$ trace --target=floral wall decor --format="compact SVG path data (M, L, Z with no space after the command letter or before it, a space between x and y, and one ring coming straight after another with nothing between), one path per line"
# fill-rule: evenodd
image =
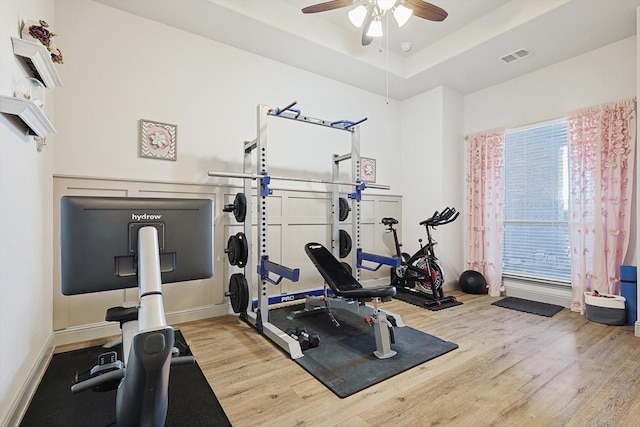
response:
M21 35L22 39L29 40L33 40L39 42L47 48L51 55L51 58L54 63L63 64L63 57L59 48L53 43L52 38L58 35L49 30L49 24L43 20L39 20L38 22L34 21L26 21L23 25Z
M177 157L177 125L158 122L141 119L139 122L139 157L176 161Z
M371 158L364 158L364 156L361 160L361 178L360 176L361 181L375 183L376 181L376 160Z

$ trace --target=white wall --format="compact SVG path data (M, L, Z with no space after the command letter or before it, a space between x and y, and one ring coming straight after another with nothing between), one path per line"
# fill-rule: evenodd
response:
M466 154L463 129L464 119L464 96L448 88L444 88L442 158L442 175L441 179L442 191L442 197L441 206L452 206L461 214L456 221L447 225L438 228L437 233L439 244L436 253L445 271L447 281L457 282L460 275L466 268L465 262L466 250L464 245L465 207L466 200L464 166L464 161Z
M52 338L52 222L52 178L54 137L47 138L47 144L41 153L37 152L35 142L25 134L25 129L9 116L0 113L0 337L0 425L5 425L16 404L15 397L27 384L30 376L48 348ZM19 23L24 19L45 19L53 29L57 29L54 17L54 4L49 1L2 0L0 6L0 95L12 96L14 82L25 77L24 64L14 56L10 36L19 37ZM56 88L46 91L46 112L51 120L55 120L54 109Z
M60 45L64 47L65 64L60 73L66 85L59 95L56 122L59 143L55 148L55 174L193 182L212 182L206 172L211 169L240 172L243 155L242 142L256 137L256 108L258 104L282 108L296 99L303 115L329 120L356 120L369 117L361 126L361 150L363 156L378 159L378 183L391 185L393 194L401 193L397 159L388 152L398 137L399 104L392 100L388 106L385 98L161 24L144 19L98 3L60 0L55 3ZM275 119L270 128L269 155L270 172L275 175L331 174L331 153L344 154L350 150L350 138L347 132ZM142 118L178 124L178 162L143 159L137 157L138 120Z
M402 240L404 244L403 251L412 254L419 248L419 237L426 241L426 232L424 226L420 226L419 222L431 216L436 210L441 211L448 206L462 212L464 200L464 142L462 130L463 110L463 96L446 87L439 87L404 101L401 107L402 144L400 152L402 164L403 196ZM462 247L463 218L461 217L455 222L436 229L434 233L434 239L439 242L436 253L444 269L446 282L456 282L464 266L464 255Z
M436 210L441 210L442 192L441 184L443 169L442 157L443 135L442 125L444 112L442 108L444 93L444 88L440 87L406 100L402 103L402 145L399 153L402 157L403 201L403 216L401 223L406 252L412 253L418 249L418 237L425 238L425 230L418 223L427 218Z
M464 133L468 134L500 127L516 127L561 117L569 112L590 106L633 97L636 93L636 37L634 36L604 47L564 61L526 75L465 96L464 121Z

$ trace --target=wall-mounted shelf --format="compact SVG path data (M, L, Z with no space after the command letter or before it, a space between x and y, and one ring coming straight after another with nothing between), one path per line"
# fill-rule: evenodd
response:
M45 114L34 102L13 97L0 95L0 112L18 116L26 125L32 134L36 135L43 138L51 134L57 132Z
M56 86L63 86L51 57L51 55L47 48L40 43L28 41L20 38L12 37L12 41L14 54L25 58L28 65L34 73L34 77L41 81L48 89Z

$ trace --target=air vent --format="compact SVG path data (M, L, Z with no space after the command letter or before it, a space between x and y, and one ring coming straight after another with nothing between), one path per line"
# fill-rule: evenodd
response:
M502 60L506 63L509 64L525 58L532 55L533 53L529 50L525 48L521 48L500 58Z

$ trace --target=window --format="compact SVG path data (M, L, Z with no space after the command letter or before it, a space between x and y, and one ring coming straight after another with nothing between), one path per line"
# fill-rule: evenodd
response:
M570 282L571 273L568 220L569 171L567 141L567 122L563 120L506 132L505 137L504 166L504 243L503 248L504 274L564 282Z

